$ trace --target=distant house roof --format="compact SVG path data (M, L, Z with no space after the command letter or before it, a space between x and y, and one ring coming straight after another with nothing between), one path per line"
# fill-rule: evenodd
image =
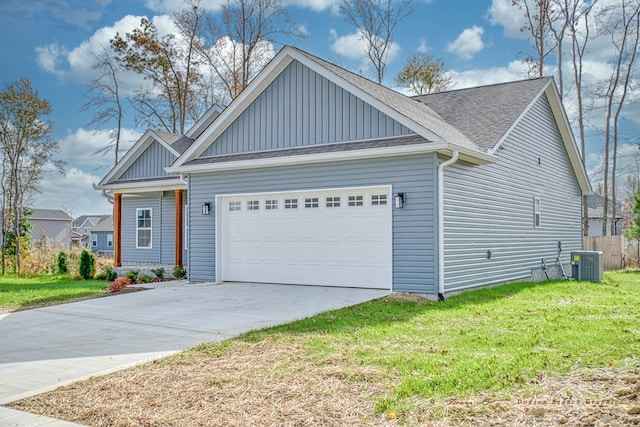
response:
M109 215L111 216L108 216L104 219L91 230L93 232L112 232L114 229L114 225L113 216Z
M74 219L73 224L74 227L84 227L87 222L90 224L90 227L93 227L101 221L107 218L110 215L82 215Z
M50 220L71 221L74 219L65 212L61 210L41 209L32 209L33 213L29 217L29 219L46 220Z

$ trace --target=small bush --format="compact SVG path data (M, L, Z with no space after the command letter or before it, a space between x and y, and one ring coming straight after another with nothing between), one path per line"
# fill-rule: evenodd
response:
M108 280L106 272L103 272L96 274L94 277L95 280Z
M175 266L173 270L173 277L177 278L178 279L182 279L186 277L187 276L187 272L185 268L182 266Z
M107 268L104 273L106 274L106 279L109 281L113 281L118 277L118 273L111 267L107 267Z
M139 274L137 281L143 283L148 283L152 281L153 280L151 276L147 274L141 274L140 276Z
M160 267L161 268L151 269L151 272L159 279L163 279L166 271L164 268Z
M131 282L135 282L137 280L138 276L138 271L136 271L130 270L125 273L125 277L129 278Z
M127 277L118 277L111 283L108 289L109 293L114 293L120 291L125 288L131 284L131 280Z
M67 256L65 252L64 251L60 251L57 257L56 263L57 267L58 273L62 275L67 274L68 270L67 261Z
M80 256L79 271L79 275L86 280L91 279L95 272L95 260L92 254L91 254L85 250L83 250Z

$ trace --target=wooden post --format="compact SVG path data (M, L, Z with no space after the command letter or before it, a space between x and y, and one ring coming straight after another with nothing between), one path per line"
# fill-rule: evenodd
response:
M114 267L119 267L122 265L121 262L121 208L122 194L117 192L114 196Z
M175 265L182 267L183 265L183 228L183 196L184 190L175 190L175 259Z

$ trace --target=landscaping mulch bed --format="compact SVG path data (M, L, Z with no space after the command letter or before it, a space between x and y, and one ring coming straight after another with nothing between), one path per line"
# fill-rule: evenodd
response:
M9 405L14 408L92 426L342 426L388 425L481 426L521 425L534 426L621 426L640 425L640 362L634 360L627 366L592 369L578 368L559 378L539 377L525 390L518 390L503 398L482 394L463 399L455 398L441 400L425 397L414 398L410 409L403 413L378 413L375 405L393 386L393 379L374 367L349 365L339 353L313 358L293 337L289 342L283 343L282 339L267 339L257 342L231 341L223 348L200 349L102 377L93 378Z

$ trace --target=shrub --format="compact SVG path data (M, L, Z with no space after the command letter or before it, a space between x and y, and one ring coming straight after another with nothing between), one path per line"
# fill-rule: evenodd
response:
M107 276L106 272L103 272L96 274L94 277L95 280L107 280Z
M182 266L175 266L173 270L173 277L180 279L184 278L187 276L187 272L185 268Z
M79 271L79 275L86 280L92 278L95 272L95 260L92 254L91 254L85 250L83 250L80 256Z
M129 278L131 282L135 282L137 280L138 276L138 273L139 272L130 270L125 273L125 277Z
M108 289L109 293L114 293L120 291L125 288L131 284L131 280L127 277L118 277L111 283Z
M67 256L65 252L61 250L58 254L56 262L57 268L58 273L63 275L67 273L68 271L67 260Z
M166 271L164 268L160 267L161 268L151 269L151 272L159 279L163 279Z
M105 271L106 279L109 281L114 281L118 276L118 274L111 266L107 267Z
M143 283L148 283L152 281L153 280L151 276L147 274L141 274L140 276L139 274L137 281Z

